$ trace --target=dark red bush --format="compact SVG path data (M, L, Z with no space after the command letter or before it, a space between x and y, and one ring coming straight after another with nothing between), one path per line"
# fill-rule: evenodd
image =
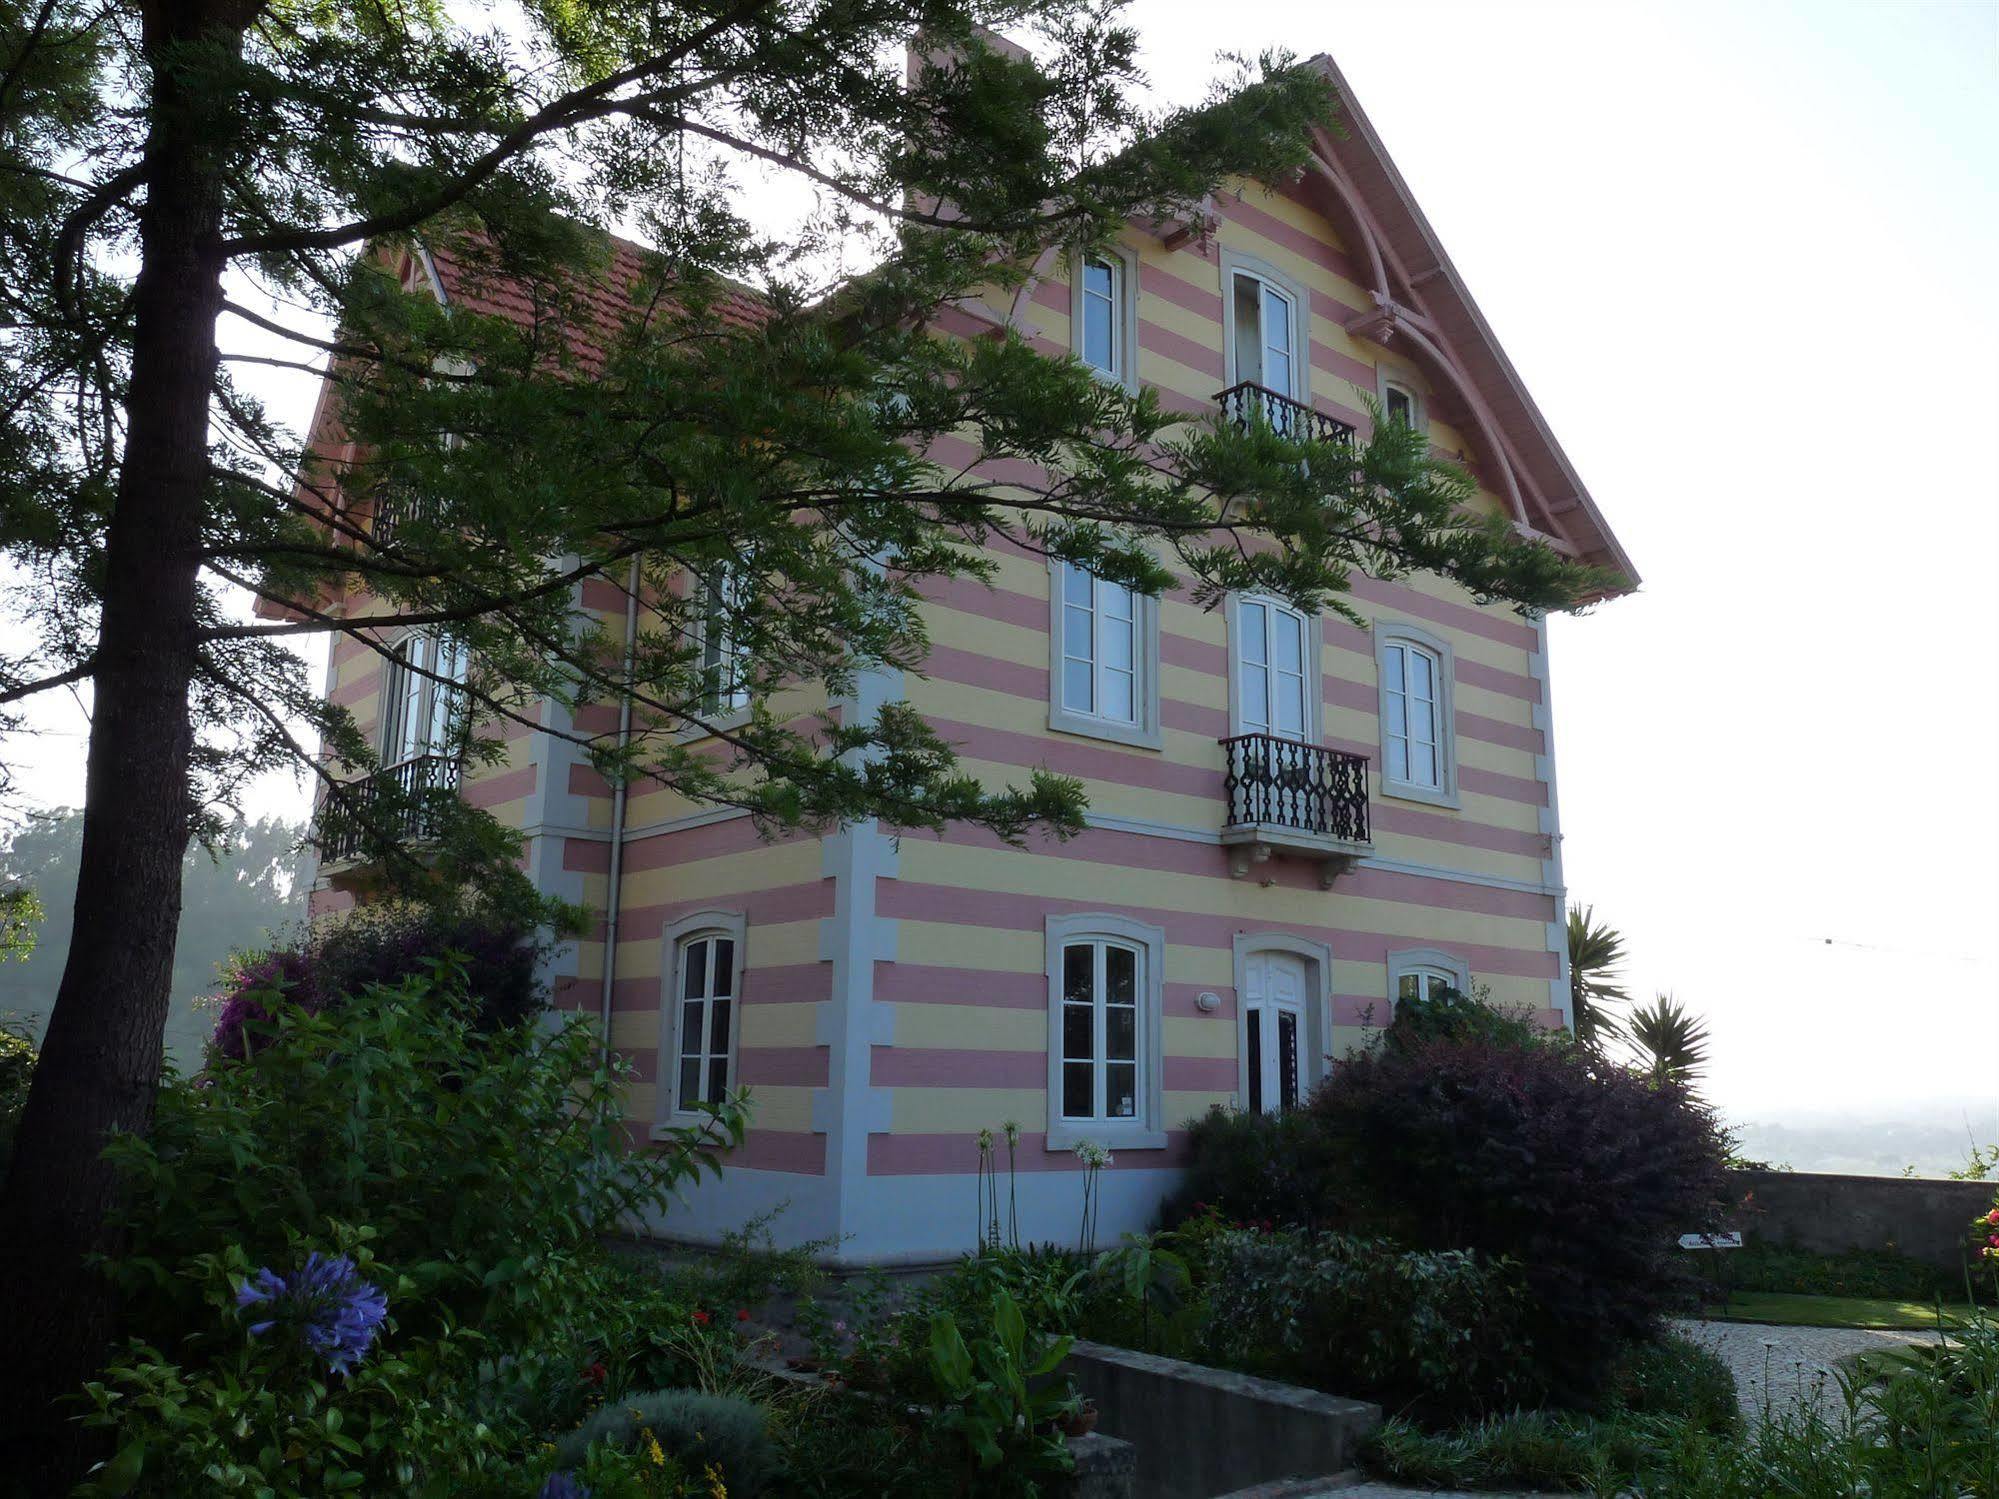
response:
M1681 1086L1657 1083L1562 1044L1520 1047L1475 1040L1442 1040L1359 1056L1336 1068L1308 1105L1326 1158L1344 1178L1337 1184L1354 1226L1420 1249L1466 1249L1519 1262L1533 1302L1528 1335L1550 1385L1570 1398L1587 1398L1624 1344L1657 1333L1664 1313L1693 1305L1696 1286L1677 1247L1678 1235L1716 1227L1726 1200L1724 1136L1711 1112Z

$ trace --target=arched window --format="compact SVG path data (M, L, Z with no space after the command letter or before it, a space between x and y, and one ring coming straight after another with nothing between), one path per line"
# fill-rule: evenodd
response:
M720 1104L735 1086L740 991L743 960L743 919L731 913L704 912L672 925L665 939L670 958L658 1073L661 1116L698 1114L704 1105Z
M1468 965L1452 955L1438 950L1420 949L1389 953L1389 999L1397 1001L1407 998L1436 999L1446 990L1469 995L1470 979Z
M1086 1137L1107 1145L1163 1145L1159 1057L1164 931L1112 915L1047 918L1050 994L1049 1142L1053 1149Z
M1135 331L1137 287L1137 260L1128 252L1115 249L1078 258L1072 266L1072 351L1078 359L1114 384L1134 387L1136 352Z

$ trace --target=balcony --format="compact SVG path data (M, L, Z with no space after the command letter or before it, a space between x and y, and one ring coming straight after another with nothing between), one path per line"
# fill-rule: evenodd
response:
M436 835L443 823L443 809L456 799L462 775L458 757L431 754L415 757L344 785L349 802L332 831L315 836L324 865L351 865L361 863L371 834L376 842L387 839L403 844L420 843Z
M1240 430L1246 430L1258 416L1279 435L1295 439L1350 445L1356 436L1354 428L1297 400L1252 382L1242 382L1219 393L1215 398L1225 420Z
M382 490L376 499L371 538L377 548L386 548L395 545L397 531L407 521L435 524L439 518L440 508L435 500L392 490Z
M1281 853L1318 863L1321 888L1328 888L1361 857L1371 852L1366 757L1266 734L1245 734L1224 739L1226 816L1220 839L1230 851L1232 875L1240 878Z

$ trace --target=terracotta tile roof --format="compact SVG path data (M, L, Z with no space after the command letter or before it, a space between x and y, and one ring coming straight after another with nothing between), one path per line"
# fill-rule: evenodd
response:
M603 351L638 308L633 294L647 276L649 251L644 246L610 235L611 257L606 267L583 278L575 289L586 320L584 326L566 330L570 351L584 369L593 370L601 364ZM467 253L463 241L425 244L447 306L462 307L477 314L503 316L527 328L552 314L552 309L538 306L528 286L482 265L477 253ZM723 325L753 329L768 316L768 306L754 288L727 282L714 310Z

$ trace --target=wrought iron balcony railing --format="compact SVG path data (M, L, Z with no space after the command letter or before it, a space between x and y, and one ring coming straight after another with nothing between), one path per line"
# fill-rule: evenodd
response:
M331 864L360 858L371 839L391 838L399 842L414 843L436 835L442 825L444 807L457 797L461 776L460 761L454 756L428 753L388 767L372 775L345 784L346 804L332 824L316 838L322 859Z
M1366 757L1266 734L1247 734L1224 739L1226 814L1221 840L1231 848L1233 873L1246 874L1251 863L1264 863L1277 853L1290 853L1318 861L1322 885L1328 886L1371 848Z
M1304 403L1252 382L1242 382L1219 393L1215 398L1226 421L1245 430L1258 416L1280 435L1297 439L1350 445L1356 435L1353 427Z
M438 508L435 501L392 490L380 491L376 500L371 536L377 547L393 546L398 529L408 520L436 521Z

